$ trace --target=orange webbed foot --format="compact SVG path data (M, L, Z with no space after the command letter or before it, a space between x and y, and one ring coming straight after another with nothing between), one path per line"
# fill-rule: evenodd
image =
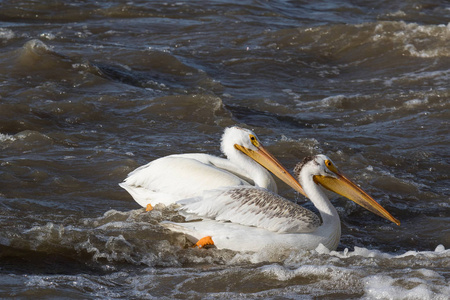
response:
M210 246L214 245L214 243L211 237L212 236L206 236L197 241L197 243L192 247L204 248L206 246Z
M153 206L151 204L147 204L146 209L147 212L153 210Z

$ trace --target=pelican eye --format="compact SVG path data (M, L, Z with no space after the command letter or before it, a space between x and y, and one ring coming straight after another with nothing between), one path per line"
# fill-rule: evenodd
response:
M257 139L254 135L249 135L251 142L255 147L259 147L259 143Z
M327 168L331 171L335 173L339 172L338 171L337 169L331 161L327 159L326 161L325 159L325 164Z

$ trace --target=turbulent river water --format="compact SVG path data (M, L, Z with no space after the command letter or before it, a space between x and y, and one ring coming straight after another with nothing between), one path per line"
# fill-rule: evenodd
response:
M447 0L331 1L132 1L57 1L7 0L0 4L0 298L32 299L174 299L265 299L450 299L450 169L450 6ZM254 130L266 147L290 170L305 156L322 153L330 156L339 168L358 183L402 223L399 227L338 196L331 196L342 220L342 239L336 252L321 248L311 251L265 251L261 253L240 253L227 250L186 248L183 234L172 233L158 224L164 220L180 221L175 209L160 207L146 213L118 184L135 168L157 158L174 153L200 152L220 155L219 143L224 127L236 124ZM313 210L312 205L279 181L279 194Z

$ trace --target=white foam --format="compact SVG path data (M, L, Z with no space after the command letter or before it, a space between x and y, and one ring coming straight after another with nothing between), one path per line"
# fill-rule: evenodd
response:
M367 169L365 170L372 171L374 170L373 166L369 165L365 168Z
M382 252L378 250L372 250L365 248L355 246L354 251L350 251L346 249L342 252L334 251L330 251L321 245L315 250L321 254L328 254L342 258L346 258L358 256L370 258L389 258L387 259L404 258L410 256L418 256L418 255L427 257L432 258L442 256L440 257L445 257L450 256L450 249L446 250L443 245L438 245L434 251L413 251L415 250L408 251L402 254L396 255Z
M364 278L364 284L365 298L372 299L399 299L397 300L406 299L411 300L415 299L419 300L436 299L448 299L448 295L450 295L450 288L442 285L438 287L434 285L432 290L429 283L421 279L407 277L395 278L385 275L373 275ZM410 289L409 286L415 286Z
M263 262L281 262L286 260L292 255L307 256L310 251L302 250L291 251L288 249L282 249L275 247L269 246L258 252L239 252L235 254L233 258L231 258L228 262L229 265L237 265L245 263L249 263L256 264Z
M39 39L34 39L29 41L24 44L24 48L29 50L36 51L51 51L51 47L50 47Z
M303 265L297 268L293 269L283 266L276 264L261 266L259 269L265 275L280 281L287 281L292 279L296 277L304 277L317 276L329 278L335 278L337 279L345 273L349 273L353 271L350 269L338 267L330 265L325 265L321 266L315 265Z
M36 276L29 276L29 278L27 282L26 281L25 286L30 287L38 287L53 288L53 289L57 287L58 285L56 282L52 281L50 277Z
M417 50L417 49L414 45L410 44L406 44L404 47L405 50L410 53L411 56L415 57L430 58L442 56L450 56L450 54L443 50L438 48L439 49L423 50Z
M372 36L373 41L377 42L384 40L397 43L408 55L415 57L430 58L437 57L446 57L450 56L450 50L447 44L448 37L450 34L450 23L447 25L420 25L416 23L396 22L382 22L375 27L373 38Z
M11 140L26 140L28 139L33 140L31 139L40 140L38 139L42 140L51 141L52 139L48 136L44 134L37 131L29 130L24 130L14 135L13 139Z
M428 98L424 98L426 99L415 99L409 100L405 102L404 101L404 106L408 108L414 108L428 103Z
M44 38L48 40L53 40L57 37L54 34L46 32L42 33L40 35L41 38Z
M0 28L0 39L8 40L14 38L15 36L14 32L11 30L7 28Z
M0 142L9 141L14 141L16 138L13 136L6 134L4 134L0 133Z
M388 13L387 16L398 17L405 17L406 15L406 13L401 10L391 13Z
M363 299L447 299L450 294L450 288L446 282L446 278L435 270L429 268L429 262L436 258L450 257L450 250L445 250L444 246L439 244L434 251L411 251L397 255L355 246L355 251L331 251L320 245L315 251L299 253L293 253L288 259L284 260L284 264L271 264L260 267L256 271L274 280L280 281L301 280L301 278L316 278L310 286L333 288L329 284L337 284L341 288L348 288L346 292L358 294L363 293ZM426 268L413 268L411 264L412 260L416 262L415 266L421 265L420 260ZM347 258L353 259L347 263ZM415 256L420 257L418 261Z
M344 95L336 95L334 96L330 96L325 98L321 100L321 104L324 106L336 106L341 104L346 98L346 96Z
M63 286L70 295L71 291L67 291L67 287L83 292L86 294L96 298L108 298L108 299L121 297L120 293L112 291L114 287L108 275L102 277L98 276L72 275L46 275L44 276L38 275L29 276L29 278L24 285L30 289L35 288L47 288L57 289ZM58 293L62 293L61 289ZM69 295L68 298L72 298Z
M444 252L445 251L445 247L441 244L439 245L435 248L435 252Z
M430 278L444 278L440 274L432 270L422 268L417 270L422 275L425 277Z

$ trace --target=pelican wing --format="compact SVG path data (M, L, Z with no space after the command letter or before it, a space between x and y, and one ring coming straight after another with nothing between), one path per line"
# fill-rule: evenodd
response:
M265 189L256 187L238 186L240 187L224 188L215 190L205 191L202 196L184 200L177 202L181 205L180 212L191 218L207 218L219 221L226 221L247 226L252 226L266 229L273 232L282 233L299 233L312 232L320 226L320 218L312 212L273 193Z
M189 153L187 154L176 154L169 156L171 157L188 159L192 159L204 164L232 174L239 178L242 181L251 185L255 185L254 181L250 177L244 170L240 168L235 164L230 161L230 160L215 156L201 153Z
M244 174L239 177L234 175L240 171L225 159L220 158L205 154L187 154L183 155L173 155L157 159L132 171L120 186L128 191L139 204L144 207L150 203L154 205L161 203L168 205L172 204L177 200L183 199L197 195L199 190L214 189L225 186L245 185L249 185ZM220 168L215 166L220 164Z

